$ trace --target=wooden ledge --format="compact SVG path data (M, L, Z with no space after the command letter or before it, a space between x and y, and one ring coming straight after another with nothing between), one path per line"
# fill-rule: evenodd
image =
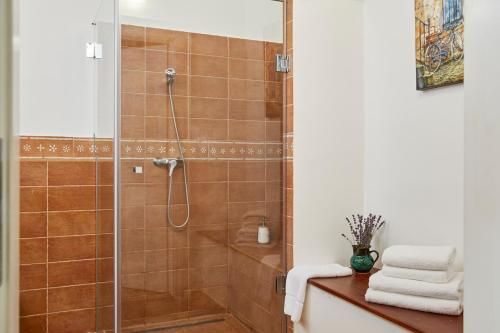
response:
M419 333L463 333L463 315L459 316L454 316L442 315L405 309L366 302L364 296L368 287L369 274L356 274L351 276L338 278L316 278L308 280L310 284L366 310L376 315L403 327L408 330Z

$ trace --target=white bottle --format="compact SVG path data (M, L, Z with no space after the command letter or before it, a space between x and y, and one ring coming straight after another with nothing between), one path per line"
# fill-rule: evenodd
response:
M265 217L263 217L261 221L261 224L258 229L258 240L257 240L259 244L269 244L270 240L270 231L266 224L267 221Z

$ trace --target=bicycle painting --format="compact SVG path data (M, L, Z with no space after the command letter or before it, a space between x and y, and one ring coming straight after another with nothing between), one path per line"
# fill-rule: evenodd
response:
M462 83L464 79L464 33L463 0L415 0L415 16L416 68L417 90L424 90L453 84Z

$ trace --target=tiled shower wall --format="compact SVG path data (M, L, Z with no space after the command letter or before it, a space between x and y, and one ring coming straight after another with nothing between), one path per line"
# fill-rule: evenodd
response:
M123 313L125 325L147 325L223 313L229 310L259 332L275 332L279 326L282 301L272 290L275 276L281 274L282 224L284 220L291 226L291 210L283 210L282 181L282 158L287 157L287 202L291 197L291 154L292 148L291 105L286 106L289 121L283 125L282 88L281 76L274 73L274 54L282 51L280 44L126 26L123 35L122 166ZM84 332L95 329L96 302L102 327L111 328L112 250L112 144L104 139L95 143L88 138L64 138L24 137L21 141L21 332ZM167 111L164 69L169 66L176 67L178 75L174 91L179 125L188 163L192 209L190 228L179 232L166 226L166 170L153 168L149 159L158 156L178 156ZM267 215L272 231L272 241L269 246L255 247L257 218L252 215ZM181 221L186 208L181 197L175 199L175 220ZM182 193L181 179L175 178L174 193ZM132 173L131 166L144 166L144 175ZM102 157L96 173L95 153ZM291 249L291 232L287 236L287 247ZM96 215L101 223L96 231Z
M96 150L111 157L111 142L102 140L96 144L90 139L78 138L31 138L25 137L21 139L20 216L20 331L24 333L79 333L95 330L96 308L108 328L111 323L112 313L113 250L112 235L113 228L112 161L105 158L96 165L94 157Z
M282 76L275 72L274 55L282 51L282 44L133 26L122 26L122 184L124 269L122 275L124 327L150 326L167 322L219 315L230 311L259 332L277 332L281 324L282 302L274 292L274 278L281 270L283 242L283 208L282 185L283 131ZM173 91L179 128L186 158L189 183L191 215L187 228L176 230L166 224L168 178L166 170L152 166L151 157L178 157L178 153L167 96L167 89L164 71L168 67L174 67L178 73ZM174 177L174 217L177 224L182 223L187 212L180 169ZM256 246L259 216L267 216L272 232L272 243L265 246ZM137 174L132 172L134 166L143 166L144 174Z

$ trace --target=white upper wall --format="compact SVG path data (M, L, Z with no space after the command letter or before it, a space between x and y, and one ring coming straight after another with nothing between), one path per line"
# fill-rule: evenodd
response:
M424 92L415 91L414 1L388 0L346 0L340 1L318 0L294 0L294 85L295 127L294 256L296 264L310 264L336 260L346 263L352 253L348 244L338 234L348 231L344 217L359 212L382 214L388 224L377 244L379 250L394 244L439 245L455 245L459 251L458 266L462 265L463 252L464 204L464 90L462 84Z
M465 258L465 309L464 326L467 333L500 331L500 289L497 282L500 275L500 266L492 263L498 251L498 238L500 234L500 150L500 101L498 97L500 84L500 63L497 55L500 50L498 31L498 22L500 22L500 2L496 0L468 0L466 6L465 49L466 47L465 68L466 81L465 86L465 236L466 253Z
M57 0L21 0L20 17L21 54L20 67L21 93L20 108L20 135L91 136L94 132L93 99L94 61L85 58L85 43L92 40L91 24L98 10L100 0L81 0L77 1Z
M365 211L382 214L388 223L381 240L380 249L397 244L434 245L455 245L459 250L459 266L463 257L464 143L464 89L462 84L423 92L415 90L415 55L414 2L397 0L365 0L365 87L365 178L364 193Z
M192 0L120 0L120 9L123 23L192 32L276 42L283 42L283 3L271 0L212 0L208 1Z
M21 0L20 32L21 36L21 80L20 135L69 136L89 137L95 133L102 137L112 137L113 131L112 89L108 86L113 82L108 78L113 75L112 63L110 59L112 50L109 46L112 42L107 25L101 29L97 39L105 44L105 59L99 61L99 67L95 66L95 61L85 58L85 43L93 39L91 23L99 12L98 21L111 21L113 0ZM123 22L172 29L261 40L282 41L282 3L269 0L213 0L209 1L189 0L122 0Z
M336 261L346 264L352 252L348 244L340 235L345 229L345 216L362 211L363 207L363 15L363 2L356 0L341 1L323 0L294 0L294 57L293 61L294 85L294 263L298 265L305 264L321 264Z

